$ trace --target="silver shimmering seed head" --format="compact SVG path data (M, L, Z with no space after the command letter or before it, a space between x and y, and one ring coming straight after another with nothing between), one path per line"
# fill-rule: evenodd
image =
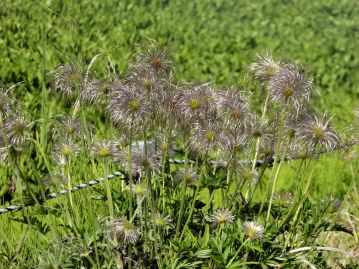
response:
M134 243L139 239L140 233L137 227L132 223L126 219L125 218L121 218L119 219L115 219L111 220L108 226L109 233L112 239L116 241L120 244L128 245Z
M14 99L9 96L8 91L3 83L0 82L0 114L3 118L9 114L11 110Z
M83 135L82 128L80 121L76 119L74 119L70 117L66 117L56 121L52 124L51 130L52 134L54 140L64 139L65 140L78 138Z
M103 141L98 141L93 144L91 151L91 155L95 157L96 158L102 159L106 158L113 157L116 151L116 145L113 141L105 140Z
M312 81L308 80L306 74L301 70L297 67L291 64L287 64L275 75L270 78L268 85L271 101L278 101L284 103L289 103L294 104L297 108L304 102L309 101L310 95L314 90L314 86Z
M57 155L60 159L63 158L67 159L71 157L75 157L80 153L80 149L79 145L72 141L67 141L63 142L59 142L56 146L55 144L54 151L56 157Z
M267 54L263 57L257 54L257 56L255 60L249 67L250 72L252 73L254 78L262 82L266 82L280 71L281 67L279 62L275 62L270 54L267 51Z
M5 120L4 128L6 133L7 141L8 145L12 147L15 151L22 151L25 147L31 134L30 132L32 125L25 117L24 115L17 113L19 114L14 114L8 117L6 121Z
M256 222L250 221L246 221L243 225L243 229L246 236L249 240L253 240L260 239L263 237L264 233L264 227L255 223Z
M181 167L176 175L176 178L177 180L185 183L189 186L191 185L195 185L199 178L199 175L193 170L188 168L182 167L182 169Z
M214 226L223 225L232 223L235 218L229 209L225 208L221 209L217 209L210 217L210 220Z
M53 88L57 91L61 92L65 97L72 97L76 95L77 90L80 86L84 78L83 74L78 65L74 62L70 62L70 63L57 66L53 72L53 80L54 78Z
M111 96L108 103L108 110L112 121L117 125L123 125L129 128L139 128L143 126L148 122L150 115L150 108L144 97L143 93L136 88L129 86L125 86L119 90L115 91Z
M311 115L306 118L302 123L300 127L297 132L297 139L303 142L309 146L313 148L319 146L326 148L334 148L340 144L340 138L336 130L332 127L330 123L330 119L326 112L321 116L315 115Z

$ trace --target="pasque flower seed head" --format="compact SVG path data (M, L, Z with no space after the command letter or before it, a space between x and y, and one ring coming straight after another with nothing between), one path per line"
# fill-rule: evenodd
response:
M140 235L140 233L137 227L131 222L125 218L121 218L119 219L115 219L111 220L108 226L109 233L112 239L117 241L118 243L126 246L127 245L135 243L138 239Z
M292 104L296 107L300 106L304 102L308 102L312 92L314 91L314 86L312 81L308 80L306 74L300 69L294 65L290 64L287 64L281 68L280 71L270 78L268 85L271 101L279 101L285 104Z
M78 64L72 61L70 63L57 66L52 73L53 73L53 80L54 78L53 88L57 91L61 92L66 98L72 97L76 95L79 88L83 82L84 75Z
M102 140L104 141L98 141L93 144L91 151L91 155L95 157L96 158L100 158L100 159L112 157L114 156L117 149L116 145L117 144L112 141L106 140Z
M234 219L235 218L231 212L228 208L221 208L223 209L218 209L210 216L210 220L214 226L216 226L228 224L232 223Z
M118 125L124 125L130 128L138 127L142 127L147 124L149 119L150 113L150 109L149 105L146 101L144 96L142 92L135 87L131 86L124 86L124 87L114 92L111 97L108 104L108 110L111 118L114 123Z
M264 233L264 227L252 221L246 221L243 225L243 229L245 234L249 240L253 240L260 239L263 237Z
M277 74L280 70L281 69L281 65L279 62L275 62L270 54L269 55L268 51L265 57L263 57L257 54L256 61L249 66L250 71L253 75L254 78L262 82L268 82L270 78Z
M298 140L302 141L310 147L320 146L330 148L340 145L340 139L338 134L336 130L332 127L330 123L330 119L325 112L321 117L315 114L309 115L301 124L301 128L299 128L297 132L297 136Z

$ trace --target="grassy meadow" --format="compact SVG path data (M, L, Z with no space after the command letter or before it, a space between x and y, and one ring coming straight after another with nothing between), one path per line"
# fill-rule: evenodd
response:
M2 0L0 8L0 268L308 268L359 268L359 196L358 192L359 72L359 1L307 0L238 1L214 0L192 1L114 1ZM111 174L118 170L121 175L75 192L73 187ZM27 205L15 211L2 213L1 209L13 205ZM51 193L68 192L51 200Z

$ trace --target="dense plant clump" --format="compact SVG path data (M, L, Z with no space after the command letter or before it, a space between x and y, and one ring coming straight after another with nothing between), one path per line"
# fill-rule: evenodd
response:
M204 268L304 268L308 266L326 269L328 253L339 253L346 258L347 269L358 261L358 253L327 246L325 234L332 231L341 231L352 235L357 239L357 228L344 226L340 220L351 211L345 211L342 201L332 198L317 202L310 199L311 186L320 155L326 152L352 148L358 143L358 119L342 134L332 126L328 112L319 113L311 99L318 92L302 66L287 62L274 60L271 55L257 56L249 68L249 77L255 89L217 88L211 84L177 83L171 50L151 45L134 57L125 76L121 78L110 68L105 72L97 65L101 56L95 56L87 66L73 60L55 67L51 74L53 82L51 91L65 102L67 113L54 119L30 120L30 114L11 98L9 90L2 86L0 96L0 129L1 157L4 162L3 173L11 179L7 200L24 204L33 204L34 208L24 208L1 229L6 239L5 229L15 222L23 223L23 234L14 250L10 237L0 243L0 255L7 266L22 261L27 267L56 268ZM122 181L105 182L101 185L76 194L71 192L72 187L88 178L99 175L104 176L118 169L125 175ZM283 166L288 162L295 163L296 172L291 193L276 188ZM29 232L38 233L49 247L30 248L25 238ZM355 163L351 162L352 182L344 198L359 201L351 192L357 193ZM69 195L52 201L46 201L46 196L50 191L68 189ZM260 91L261 100L254 100L254 91ZM31 251L32 257L22 258L22 252ZM97 121L91 122L90 114L97 114ZM104 129L97 128L98 121L104 121ZM357 159L353 150L351 160Z

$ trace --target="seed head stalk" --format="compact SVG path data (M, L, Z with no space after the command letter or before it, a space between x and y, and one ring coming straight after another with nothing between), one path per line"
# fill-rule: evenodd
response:
M250 239L248 237L242 244L236 252L235 254L232 258L228 263L226 267L226 268L230 268L230 267L239 254L241 250Z
M129 215L130 219L132 218L133 214L133 197L132 199L133 192L132 188L133 184L132 165L132 144L133 136L132 134L133 132L131 127L130 134L130 142L128 148L129 146L129 157L128 155L129 163L129 183L130 189L129 206Z
M73 199L72 194L71 177L70 167L71 163L71 157L68 157L68 160L66 166L67 181L68 187L69 196L70 206L73 211Z
M184 206L186 195L187 185L187 181L185 181L181 195L182 197L180 207L179 215L176 226L175 235L175 239L177 239L179 232L180 227L182 220L184 208ZM188 161L188 152L187 139L187 135L184 135L185 156L185 171L187 174L189 166Z
M267 198L270 193L270 188L272 185L272 191L274 187L275 189L274 180L275 177L273 177L274 172L276 169L279 155L280 145L282 138L283 138L285 121L287 116L286 115L286 111L284 111L284 112L280 118L281 119L279 125L280 123L279 133L277 139L276 149L275 152L273 161L273 165L270 176L270 182L271 182L268 186ZM265 200L262 200L261 206L260 208L259 215L260 215L262 211L264 206ZM272 196L270 196L270 205L271 207L272 200ZM271 208L269 206L268 211L269 213Z
M105 182L106 193L107 195L107 201L109 210L109 214L112 219L114 217L114 213L113 202L112 198L110 185L107 179ZM108 164L107 160L105 160L102 162L103 170L104 175L108 175Z
M258 137L256 141L256 145L254 157L252 165L252 170L254 170L256 166L256 162L258 157L261 137ZM264 119L267 112L267 108L269 100L269 92L267 92L267 94L263 108L263 111L261 116L261 120L263 120ZM260 181L261 177L258 178L258 183L254 188L250 201L252 200L252 196L253 196L256 189L259 184L259 179ZM247 201L250 191L250 185L245 195L245 200ZM263 169L265 170L265 166Z
M280 170L285 158L283 157L286 156L287 151L290 142L288 142L286 146L284 151L283 156L281 159L276 172L272 185L272 187L271 191L269 204L266 219L266 223L268 222L270 214L272 204L275 188L279 174Z
M184 235L186 229L192 217L195 205L196 198L199 190L201 180L200 179L197 183L197 184L196 188L194 192L191 206L189 214L184 226L182 230L181 237L180 235L179 241L181 242Z

